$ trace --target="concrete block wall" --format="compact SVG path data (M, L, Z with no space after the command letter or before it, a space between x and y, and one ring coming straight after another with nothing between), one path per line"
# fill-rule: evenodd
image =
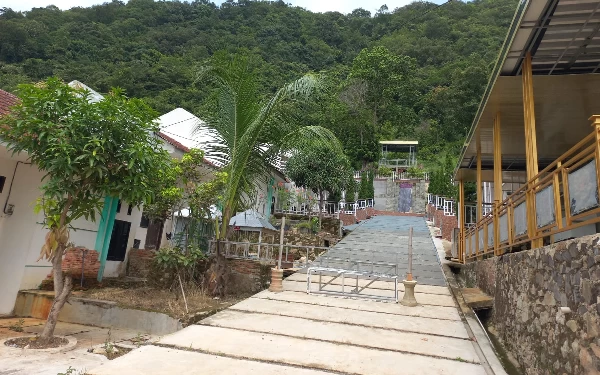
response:
M530 375L571 374L599 374L600 367L600 236L596 234L562 242L536 249L518 252L467 264L461 270L461 275L467 287L478 286L485 292L494 297L492 322L499 338L508 352L515 358L524 374Z

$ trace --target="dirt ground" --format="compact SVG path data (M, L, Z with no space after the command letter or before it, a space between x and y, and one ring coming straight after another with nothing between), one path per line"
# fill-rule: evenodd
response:
M122 307L138 309L148 311L152 311L164 313L172 317L184 320L191 314L202 312L208 312L222 309L230 306L248 297L249 296L229 296L224 298L216 299L207 295L201 288L186 288L185 293L185 300L181 295L180 290L176 292L147 286L138 286L134 288L113 287L97 288L74 292L75 296L116 302ZM186 310L186 301L187 303L187 313Z

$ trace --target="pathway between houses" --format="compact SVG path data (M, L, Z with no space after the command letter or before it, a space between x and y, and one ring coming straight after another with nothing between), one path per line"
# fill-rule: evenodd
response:
M414 273L417 280L416 297L421 305L413 308L390 302L306 294L306 273L296 273L284 281L284 293L264 291L200 322L161 339L157 344L145 346L88 372L95 375L120 374L274 374L314 375L331 373L371 375L404 374L487 374L476 349L477 344L471 341L444 279L428 229L423 218L378 216L360 225L328 253L330 257L398 264L402 275L406 270L406 237L410 226L414 227ZM393 296L393 282L376 281L367 288L367 294ZM336 279L328 287L341 289L341 281ZM363 287L369 280L360 279L358 284ZM341 262L339 268L348 267L347 263Z

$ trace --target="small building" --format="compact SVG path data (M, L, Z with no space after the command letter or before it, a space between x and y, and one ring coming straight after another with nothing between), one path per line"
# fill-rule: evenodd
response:
M381 149L381 158L378 165L394 169L397 172L404 170L417 164L417 159L416 157L418 145L418 141L394 140L390 141L380 141Z

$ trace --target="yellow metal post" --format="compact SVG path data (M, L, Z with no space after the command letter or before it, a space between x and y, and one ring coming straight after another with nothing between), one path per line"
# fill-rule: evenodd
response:
M500 113L498 112L494 118L493 131L494 159L493 169L494 175L494 201L502 202L502 165L501 142L501 135L500 131L501 123Z
M522 69L523 95L524 118L526 147L527 175L528 185L535 182L531 180L538 174L538 164L537 149L534 98L531 59L531 54L528 52L523 62ZM527 231L529 238L535 237L537 229L536 225L535 194L533 191L528 190L526 194L527 224ZM532 240L532 248L540 247L542 243L541 239ZM509 228L512 228L512 219L509 223Z
M500 112L498 112L494 118L493 131L494 159L494 198L493 217L494 223L492 237L493 235L494 249L494 254L499 256L499 249L498 245L499 241L499 227L498 212L499 206L502 201L502 165L501 142L501 121Z
M477 177L476 175L477 181L477 224L482 218L482 209L483 205L482 198L482 171L481 148L481 141L479 133L477 135L476 145L477 161L476 159L477 173Z
M600 197L600 115L592 115L590 119L594 128L596 144L595 154L596 172L598 191Z
M466 247L465 230L465 207L464 196L465 198L464 189L464 182L462 179L458 181L459 185L459 216L460 220L459 225L459 235L460 239L459 246L459 260L465 264L465 251Z

